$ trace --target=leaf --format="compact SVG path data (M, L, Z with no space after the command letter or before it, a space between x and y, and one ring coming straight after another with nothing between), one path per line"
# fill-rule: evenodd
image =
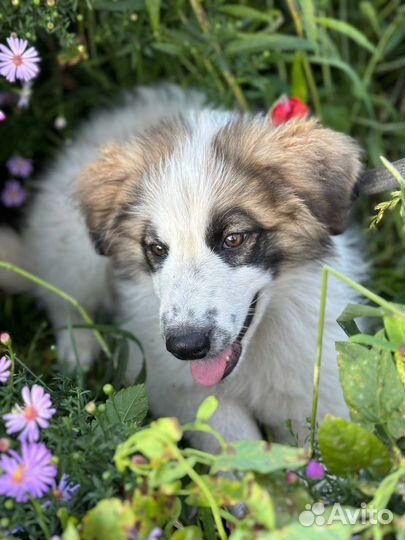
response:
M184 51L183 47L179 46L178 44L166 43L152 43L152 47L156 50L165 54L167 54L171 56L180 57L184 55Z
M200 528L195 526L188 526L177 530L170 536L170 540L202 540L202 532Z
M266 35L264 34L246 34L240 34L240 39L236 40L230 42L225 49L225 52L230 55L234 55L242 53L254 53L267 51L302 50L313 50L313 45L307 40L293 35L277 34Z
M140 424L144 419L148 411L148 404L144 385L137 385L123 389L111 396L109 398L106 402L106 408L104 413L102 413L102 420L104 423L104 428L119 423L124 424L128 423L133 424Z
M113 2L109 1L101 0L93 0L92 6L94 10L115 11L123 11L140 10L144 8L144 0L117 0Z
M354 343L337 343L336 346L339 353L338 360L340 371L340 377L345 399L350 411L353 420L361 423L384 424L402 417L404 413L405 399L405 389L399 378L389 351L374 349L370 349ZM394 433L395 438L401 433Z
M401 478L405 476L405 469L403 465L399 470L395 471L382 480L375 493L373 499L370 504L370 507L378 509L383 509L387 508L389 502L394 492L397 485Z
M270 444L263 441L252 441L236 441L226 446L222 453L215 457L211 470L212 473L234 469L241 471L252 471L264 474L284 469L293 469L301 467L307 462L308 458L306 450L277 444Z
M398 347L405 344L405 320L395 316L388 316L384 318L384 324L387 335L390 341L394 343Z
M314 8L314 4L313 0L300 0L303 17L305 32L310 42L314 44L314 47L316 47L318 38L317 33L317 29Z
M359 45L372 53L376 52L375 51L375 46L369 41L365 35L356 28L347 22L327 17L317 17L316 20L317 23L329 29L334 30L345 35L350 39L354 41Z
M127 540L129 531L134 527L135 521L135 517L133 511L127 502L123 502L116 498L111 499L105 499L99 502L96 507L89 511L83 519L82 526L82 536L83 540Z
M377 437L357 424L351 423L343 419L333 417L328 415L320 427L318 433L320 451L324 462L329 472L343 476L357 473L362 469L366 469L378 476L385 474L391 469L391 461L389 452Z
M159 33L160 17L160 0L145 0L145 4L149 17L151 27L154 33Z
M356 304L349 304L337 319L338 323L347 335L350 336L361 333L354 320L358 318L367 317L383 317L386 313L385 309L375 307Z
M307 99L307 87L306 80L303 67L303 54L299 52L296 52L293 59L291 75L292 87L292 96L299 98L302 102L306 103Z
M298 523L292 523L292 524L266 535L262 537L257 537L261 540L332 540L350 540L352 536L352 528L351 526L338 523L325 527L315 525L306 527Z
M344 61L337 58L331 58L315 56L311 56L308 60L312 63L324 65L328 65L336 68L344 72L348 76L352 83L353 89L355 96L363 100L368 112L372 113L373 110L369 95L365 86L363 82L352 67Z
M255 9L251 7L240 5L233 5L229 4L231 5L226 5L219 8L219 11L241 19L249 19L256 20L268 23L275 19L276 13L279 17L279 12L273 9L272 12L268 12Z
M213 396L209 396L201 403L198 409L196 417L197 421L207 422L212 416L218 408L218 399Z

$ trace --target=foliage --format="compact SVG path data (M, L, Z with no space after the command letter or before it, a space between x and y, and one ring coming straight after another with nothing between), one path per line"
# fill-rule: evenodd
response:
M327 279L342 279L378 307L350 305L339 320L349 339L337 345L341 383L352 421L328 417L318 428L312 419L311 457L308 450L255 441L226 444L206 424L217 406L212 399L204 403L194 424L180 426L176 420L162 418L149 423L143 385L120 389L131 336L117 328L100 324L94 327L114 359L106 366L101 358L90 376L77 371L72 379L55 368L53 337L43 314L30 297L0 297L0 330L8 329L13 342L4 348L15 366L11 380L0 387L0 415L7 414L18 401L24 385L42 384L51 397L57 413L40 438L51 450L60 475L66 473L80 488L68 503L58 500L51 492L41 500L21 504L0 496L0 538L47 539L59 534L66 540L142 539L206 540L347 539L358 533L363 540L405 536L404 394L405 374L405 290L402 283L405 258L405 193L403 185L386 200L379 203L367 243L374 267L368 290L325 268L325 300ZM245 110L268 109L283 92L305 100L324 123L355 135L365 148L368 165L379 166L381 154L393 160L403 156L405 11L400 0L349 2L299 0L246 2L131 0L3 0L0 15L0 43L14 31L40 50L41 74L34 82L28 108L17 106L21 89L0 77L0 106L7 114L7 121L0 123L0 185L10 178L5 163L13 154L32 159L39 175L57 148L68 143L79 121L96 107L115 104L123 90L165 79L204 89L212 102ZM222 449L217 456L189 448L182 437L194 429L210 431ZM326 506L323 525L303 526L297 518L313 504L322 501ZM357 516L351 525L325 521L333 514L336 502ZM393 521L386 525L362 518L361 511L392 511ZM310 457L326 465L326 477L312 480L305 467ZM1 221L18 222L18 211L1 207ZM355 320L367 316L374 321L367 333L360 331ZM357 211L359 221L368 225L370 209L364 202ZM35 180L27 179L24 186L34 189ZM0 438L7 436L0 421ZM18 441L8 439L14 449Z

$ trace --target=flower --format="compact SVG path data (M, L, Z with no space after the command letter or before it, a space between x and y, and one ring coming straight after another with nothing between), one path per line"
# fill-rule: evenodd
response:
M68 475L64 473L61 478L58 484L54 483L52 490L53 495L58 501L65 502L69 502L74 494L80 487L80 485L71 483Z
M48 420L55 414L56 410L50 406L52 406L51 400L49 394L46 394L41 386L34 384L31 390L26 385L22 390L22 396L26 407L22 408L17 405L16 412L9 413L3 416L6 424L6 430L8 435L21 431L19 438L23 442L27 441L32 442L39 440L39 427L43 428L47 428L49 424Z
M5 438L0 438L0 451L1 453L6 452L8 451L10 447L10 443L9 439Z
M0 495L15 498L17 502L27 502L30 495L35 498L40 498L52 487L57 471L56 466L51 463L52 455L43 443L28 443L22 442L21 454L11 450L0 458L0 468L4 471L0 477Z
M33 47L27 49L28 43L26 40L11 36L7 41L8 47L0 43L0 74L4 76L8 81L14 83L17 79L25 81L29 81L37 75L39 71L37 64L40 60L37 50Z
M2 332L0 335L0 343L4 344L2 345L7 345L9 343L10 339L10 335L6 332Z
M65 117L63 116L59 116L55 119L54 124L55 129L60 130L61 130L65 129L67 125L67 121Z
M10 208L15 207L19 207L23 205L27 197L27 193L20 182L17 180L10 180L5 183L5 186L1 193L1 200L4 205L5 206Z
M7 118L6 114L0 109L0 122L4 122Z
M320 463L314 460L311 460L308 464L306 470L306 475L309 479L314 480L318 480L322 479L325 475L325 467Z
M286 474L286 480L288 484L292 485L298 482L298 477L294 472L290 471L289 470Z
M32 93L32 83L33 82L29 81L28 82L24 82L21 90L19 98L17 103L17 107L21 109L24 109L28 107L31 99Z
M22 178L26 178L30 176L33 170L32 161L17 155L12 157L6 162L6 166L8 170L12 175L17 176Z
M0 357L0 383L5 383L8 379L10 375L11 360L5 356Z
M293 118L304 118L308 115L310 111L309 107L305 104L298 98L290 98L283 95L280 100L276 103L272 110L270 114L273 125L277 126L284 123Z

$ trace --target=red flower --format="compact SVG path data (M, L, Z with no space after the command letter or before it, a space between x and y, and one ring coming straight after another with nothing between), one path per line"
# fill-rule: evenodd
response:
M273 125L277 126L284 123L293 118L304 118L308 115L310 111L309 107L305 104L298 98L291 98L283 96L276 104L271 111L270 115Z

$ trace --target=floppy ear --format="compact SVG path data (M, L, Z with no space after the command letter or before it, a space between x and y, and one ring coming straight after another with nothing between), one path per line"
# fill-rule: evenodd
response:
M270 176L273 168L274 175L279 174L283 182L291 188L295 194L303 200L313 215L328 229L331 234L339 234L345 230L354 197L354 188L362 167L360 159L361 151L358 145L348 136L323 127L314 118L304 121L300 120L288 122L273 130L269 130L267 136L259 143L260 151L259 159L263 165L268 164Z
M75 188L75 197L83 214L92 240L98 253L104 255L111 255L111 233L114 229L115 219L124 205L135 189L140 174L140 161L135 148L121 147L114 145L108 145L103 151L101 157L92 163L82 172L77 180Z

